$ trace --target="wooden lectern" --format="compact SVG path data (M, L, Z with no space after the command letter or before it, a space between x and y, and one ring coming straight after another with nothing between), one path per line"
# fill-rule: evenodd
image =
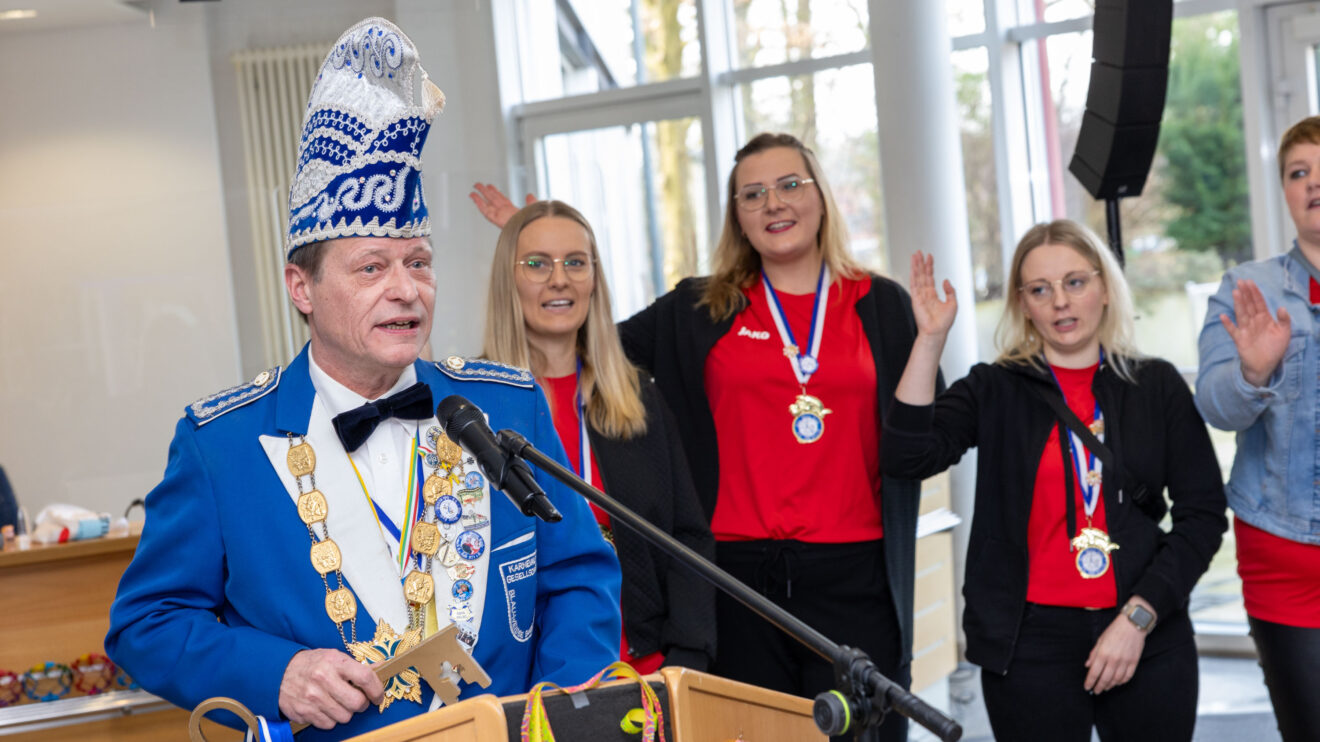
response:
M683 668L671 667L645 678L655 688L664 708L666 739L672 742L726 742L740 739L749 742L794 742L827 740L816 728L812 715L812 700L781 693ZM498 698L492 695L481 695L352 739L358 742L498 742L516 739L527 695ZM580 708L562 693L548 691L545 695L548 717L558 739L637 740L640 735L628 735L619 728L623 711L640 705L637 683L628 679L609 682L585 693L587 704ZM589 736L583 735L584 726L590 728Z

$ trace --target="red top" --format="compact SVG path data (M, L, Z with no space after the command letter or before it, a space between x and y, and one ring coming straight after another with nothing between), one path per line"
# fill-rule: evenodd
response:
M1066 534L1066 501L1061 495L1066 485L1059 438L1060 427L1068 435L1068 429L1060 423L1053 428L1044 446L1033 490L1027 537L1028 541L1029 570L1027 600L1034 603L1066 607L1105 608L1117 606L1117 593L1112 563L1102 576L1084 579L1076 565L1077 551L1071 547L1071 540L1078 533ZM1083 369L1070 369L1051 366L1069 407L1080 420L1088 425L1094 420L1096 407L1091 384L1099 364ZM1080 478L1074 467L1073 476L1077 531L1087 526ZM1107 530L1102 496L1096 504L1090 527Z
M1320 545L1307 544L1276 536L1235 518L1234 526L1237 548L1238 572L1242 580L1244 604L1249 616L1275 623L1302 628L1320 628Z
M1235 518L1234 525L1239 575L1242 579L1244 604L1248 614L1258 619L1295 627L1320 628L1320 546L1302 543L1274 535ZM1309 281L1309 299L1312 304L1320 304L1320 284L1312 277Z
M554 426L563 444L573 471L581 476L581 453L583 444L577 404L577 373L562 377L546 377L540 379L551 407ZM657 652L638 658L629 657L629 647L625 632L621 638L620 658L644 675L658 671L664 660L664 654ZM590 452L591 482L597 489L604 489L597 462L594 452ZM604 528L611 528L610 519L607 513L591 503L592 511L598 523Z
M871 280L844 279L829 286L818 370L809 378L805 393L818 398L829 411L823 417L823 434L811 444L799 443L792 431L794 415L789 409L802 392L774 323L762 281L743 291L751 303L736 316L731 330L716 343L704 364L705 387L716 427L719 467L718 499L711 526L717 541L789 539L818 543L847 543L881 539L883 535L880 507L879 431L876 365L854 304L870 290ZM814 295L778 294L794 339L806 349L810 332Z

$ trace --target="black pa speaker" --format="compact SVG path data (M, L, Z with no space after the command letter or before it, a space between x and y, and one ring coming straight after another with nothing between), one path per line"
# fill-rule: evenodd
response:
M1166 95L1174 0L1096 0L1093 29L1093 59L1087 101L1076 147L1069 169L1094 198L1105 200L1141 194L1155 152Z

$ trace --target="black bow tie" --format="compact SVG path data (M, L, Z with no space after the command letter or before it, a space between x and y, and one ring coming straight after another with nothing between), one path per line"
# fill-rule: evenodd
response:
M425 383L418 382L412 386L389 397L365 404L357 408L337 415L332 421L337 434L347 451L351 453L361 446L383 420L395 417L400 419L419 420L431 417L434 412L431 391Z

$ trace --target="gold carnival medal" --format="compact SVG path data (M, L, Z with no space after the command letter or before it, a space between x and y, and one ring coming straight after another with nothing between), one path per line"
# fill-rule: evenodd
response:
M377 664L415 648L422 641L422 627L410 628L401 635L395 633L388 623L382 620L378 622L375 634L370 641L354 642L348 645L348 649L355 659L366 664ZM385 693L378 710L382 712L396 700L408 700L421 704L420 674L414 668L410 667L386 681Z
M412 570L404 581L404 593L408 600L419 605L423 605L431 600L434 595L434 581L431 575L417 570Z
M1120 547L1112 542L1105 531L1092 527L1084 527L1071 542L1072 547L1077 550L1075 565L1080 575L1085 579L1094 579L1102 576L1109 570L1111 559L1108 553Z
M437 440L436 445L436 453L441 463L448 467L452 467L461 462L462 458L462 449L455 443L446 436L441 435Z
M304 441L299 444L290 448L287 454L287 465L290 472L295 478L309 475L315 470L316 460L314 452L310 445Z
M319 490L314 489L306 493L300 495L297 502L297 508L301 519L307 526L324 520L328 513L328 506L325 497Z
M325 601L327 613L333 622L338 624L355 619L357 608L356 599L350 590L344 586L336 590L327 593Z
M425 503L429 506L433 506L439 498L450 494L452 490L452 483L448 477L442 476L437 473L433 473L425 479L423 486L423 498Z
M312 564L319 574L324 575L341 569L342 563L342 555L336 543L332 539L327 539L312 545L310 557Z
M419 553L432 557L437 553L442 537L437 525L423 521L416 524L412 537L412 548Z
M798 395L795 401L789 408L790 413L794 415L792 423L792 432L799 443L808 444L819 440L823 433L823 417L833 411L824 407L823 403L816 397L803 393Z

